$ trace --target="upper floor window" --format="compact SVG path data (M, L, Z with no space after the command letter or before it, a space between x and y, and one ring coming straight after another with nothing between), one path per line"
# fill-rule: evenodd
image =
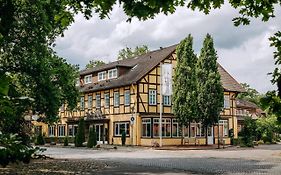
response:
M78 78L77 77L75 86L80 86L80 79Z
M88 75L84 77L84 83L87 84L92 83L92 75Z
M105 93L104 96L105 103L105 107L108 108L110 105L110 98L109 93Z
M81 97L80 100L80 109L83 110L84 110L85 105L84 102L84 97Z
M98 75L98 81L101 81L106 79L106 71L102 71L104 72L99 72Z
M130 90L126 90L124 96L125 94L124 101L125 106L126 105L130 105Z
M156 94L157 96L156 90L151 90L150 88L149 93L149 105L156 105Z
M224 95L224 108L230 108L230 96L228 95Z
M96 108L100 108L101 106L101 98L100 94L97 94L96 97Z
M165 95L163 95L163 105L166 106L171 106L171 96Z
M117 78L117 69L116 68L114 69L108 70L108 79Z
M119 92L114 92L114 106L119 106L120 101L119 96Z
M91 109L92 107L92 103L93 99L92 95L89 95L88 98L88 109Z

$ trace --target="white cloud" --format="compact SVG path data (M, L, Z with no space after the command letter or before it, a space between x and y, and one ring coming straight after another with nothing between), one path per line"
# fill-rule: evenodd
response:
M59 55L66 58L70 63L79 64L84 67L87 62L94 58L102 59L105 61L114 61L117 57L118 51L126 46L133 47L140 45L148 45L151 50L171 45L179 42L190 33L194 36L194 50L199 54L206 33L210 33L214 39L216 48L220 57L220 62L238 81L248 83L262 92L273 88L270 84L270 77L266 74L273 70L272 48L269 47L268 38L275 31L280 30L281 23L279 10L274 20L264 23L259 20L253 20L250 26L246 26L234 27L232 21L234 17L238 16L238 12L227 4L220 9L212 11L208 16L201 12L195 11L185 8L178 8L176 12L168 16L161 14L154 18L146 21L139 21L134 18L131 23L126 22L127 17L119 6L115 6L111 14L109 19L100 20L96 14L91 20L85 20L82 15L78 15L74 18L76 22L65 32L65 37L56 40L57 47L55 49Z

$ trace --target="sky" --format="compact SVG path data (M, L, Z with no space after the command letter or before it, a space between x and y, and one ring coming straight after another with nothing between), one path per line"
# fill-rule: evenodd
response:
M276 9L276 17L267 22L263 22L259 19L252 19L251 24L247 26L234 27L232 19L238 16L238 11L226 4L221 9L213 10L210 14L206 15L201 12L193 11L184 7L178 8L175 13L167 16L163 14L159 14L155 18L144 21L140 21L134 17L131 23L125 21L128 17L124 13L121 7L116 5L108 18L101 20L96 13L90 20L86 20L81 14L75 15L75 22L65 31L64 36L57 38L55 50L59 56L64 57L70 64L79 64L82 69L90 60L97 59L108 62L117 60L118 51L126 47L132 48L142 45L146 45L153 50L179 43L183 39L190 33L194 38L194 51L199 55L205 35L209 32L213 37L218 57L218 61L239 83L247 83L252 87L263 93L269 90L276 89L275 85L270 84L271 76L267 74L274 70L274 63L273 54L274 48L269 47L270 44L268 40L269 36L273 35L277 30L281 30L281 8Z

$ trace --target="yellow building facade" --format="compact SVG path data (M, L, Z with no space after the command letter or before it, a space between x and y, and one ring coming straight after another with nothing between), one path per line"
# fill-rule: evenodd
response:
M187 140L186 144L205 144L205 132L200 123L190 123L182 128L177 121L172 111L172 100L171 96L162 96L163 102L162 128L160 125L160 75L161 70L160 63L172 64L174 70L177 64L175 50L177 46L170 46L140 56L134 59L118 61L94 68L85 70L80 72L80 78L77 84L81 92L80 102L74 111L66 111L67 107L63 105L59 112L60 121L54 125L46 127L39 123L35 123L37 127L42 125L46 137L74 137L77 131L79 118L84 118L86 126L86 134L92 126L97 132L98 144L121 144L121 135L124 130L126 133L126 144L133 145L151 146L159 143L159 138L160 129L162 129L162 141L163 145L180 145L182 133ZM208 128L208 144L216 144L219 136L226 144L230 144L229 130L233 129L234 138L237 138L237 123L235 98L243 89L235 79L230 75L219 64L219 70L224 91L224 109L221 113L219 124Z

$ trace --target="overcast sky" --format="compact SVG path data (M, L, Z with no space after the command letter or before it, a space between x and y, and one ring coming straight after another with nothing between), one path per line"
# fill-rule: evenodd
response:
M134 47L140 45L147 45L152 50L159 49L159 47L166 47L178 43L191 32L194 38L194 49L198 54L202 46L203 39L208 32L213 36L216 48L219 58L218 62L239 82L246 82L261 92L265 92L268 90L277 89L270 82L271 76L266 74L274 70L273 49L269 47L268 37L278 30L281 30L281 15L280 8L277 9L277 17L268 22L264 23L259 20L252 20L251 25L247 26L233 27L232 19L238 16L237 10L232 9L229 5L224 5L221 9L213 11L208 15L205 15L201 12L195 12L185 8L178 8L174 14L168 16L161 14L153 19L145 21L139 21L135 19L130 23L126 22L127 18L120 7L116 6L112 12L109 19L100 20L96 14L89 20L84 19L83 15L77 15L74 22L65 33L64 37L57 39L55 49L59 56L66 58L71 64L79 64L82 69L92 59L100 59L106 62L115 61L119 50L126 47Z

